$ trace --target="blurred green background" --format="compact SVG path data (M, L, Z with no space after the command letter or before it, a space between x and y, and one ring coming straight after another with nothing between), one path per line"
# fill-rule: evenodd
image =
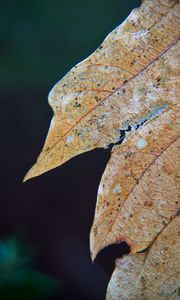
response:
M1 23L0 30L1 54L0 58L1 72L1 85L5 88L17 88L17 86L26 86L39 88L48 85L50 89L54 83L72 67L78 62L85 58L95 50L109 32L122 22L132 9L140 3L140 1L130 0L123 1L117 0L96 0L86 1L78 0L74 1L70 0L69 1L55 0L49 1L45 0L29 1L12 0L1 2L0 17Z
M11 238L0 240L0 299L5 300L9 300L13 299L22 300L26 299L29 300L41 300L49 298L53 296L56 292L60 290L60 285L56 279L34 269L34 259L33 250L32 246L28 245L28 246L18 237Z
M30 1L13 0L0 2L0 58L1 140L1 157L0 164L1 176L0 199L0 233L1 249L3 241L13 241L15 235L19 234L25 237L25 246L35 245L37 252L33 269L29 266L24 269L29 270L32 280L32 272L37 272L36 277L46 274L42 282L48 280L52 291L54 280L60 284L61 288L54 299L102 300L105 296L106 287L114 266L114 258L128 251L126 243L103 250L92 266L89 251L89 233L93 218L98 185L103 171L109 158L110 153L106 150L100 149L82 155L73 159L65 165L22 185L22 179L28 169L33 163L39 153L44 141L52 114L47 102L47 96L52 86L76 64L92 53L100 44L109 32L121 23L128 15L132 9L140 5L140 1L136 0L101 0L81 1L42 0ZM15 292L12 276L4 282L4 271L1 270L0 287L4 294L0 294L0 299L5 300L5 290L9 292L12 300L21 299ZM31 279L30 285L35 293L37 288ZM18 272L19 265L15 263L13 272ZM29 299L27 295L22 294L22 300ZM39 280L39 288L43 295L42 285ZM11 255L12 247L6 243ZM0 262L4 259L0 251Z

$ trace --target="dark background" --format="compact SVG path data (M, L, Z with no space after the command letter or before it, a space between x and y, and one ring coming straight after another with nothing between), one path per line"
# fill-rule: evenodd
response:
M1 165L0 212L0 239L17 235L23 236L27 245L32 245L36 250L36 269L57 278L60 283L61 287L54 299L104 300L107 285L114 267L114 258L128 252L128 246L124 243L104 249L98 256L93 265L91 261L89 247L89 234L93 219L97 191L100 179L110 155L109 151L100 149L87 153L75 158L58 168L22 185L22 180L25 174L35 161L42 147L52 115L52 111L47 102L47 95L52 87L69 69L92 53L100 44L108 33L121 23L125 19L132 9L139 5L141 1L99 0L84 1L80 0L50 0L22 1L14 0L0 2L0 79L1 105Z

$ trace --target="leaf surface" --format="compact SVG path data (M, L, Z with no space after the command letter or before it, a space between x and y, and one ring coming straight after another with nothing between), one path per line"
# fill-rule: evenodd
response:
M180 295L179 293L180 255L180 247L179 249L180 239L179 231L180 225L180 217L175 217L164 229L155 240L147 253L142 253L132 254L116 260L116 267L108 286L106 299L111 300L178 300Z
M180 150L178 121L177 118L179 114L178 106L174 106L174 110L170 109L158 116L153 121L149 121L136 131L129 134L124 142L113 150L111 158L102 177L98 192L98 196L94 221L91 232L91 250L93 259L100 250L106 246L115 243L126 240L131 247L132 252L140 251L148 247L154 238L170 220L173 214L175 214L180 205L179 181L180 175L179 163L180 159Z
M112 148L111 158L102 177L98 192L98 197L94 220L90 236L91 253L93 260L99 251L108 245L126 240L131 248L131 254L117 261L116 266L107 290L107 300L125 299L132 300L151 300L178 299L179 263L178 265L179 253L178 243L179 235L179 219L178 215L180 203L179 190L179 160L179 104L178 97L180 72L179 70L180 2L176 0L144 0L140 8L133 10L127 19L109 35L98 49L88 58L76 66L60 81L54 86L49 95L49 102L53 109L54 113L44 147L36 163L26 175L25 180L37 176L62 164L74 156L99 147Z
M98 147L107 148L109 144L117 142L120 138L120 130L127 129L129 125L140 124L142 117L146 118L161 107L172 104L175 100L175 88L178 76L177 53L180 28L179 19L179 3L175 0L158 1L154 0L145 0L139 9L134 9L127 19L109 35L98 49L88 58L76 66L60 81L54 86L49 95L49 101L54 113L44 147L36 163L26 176L25 180L37 176L62 164L74 156Z

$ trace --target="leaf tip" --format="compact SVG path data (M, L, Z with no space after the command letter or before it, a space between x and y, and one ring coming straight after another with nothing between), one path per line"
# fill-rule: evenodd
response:
M97 243L97 241L93 233L93 226L90 233L90 247L91 259L93 263L94 261L95 260L97 255L102 248L101 249Z
M91 258L92 262L94 262L96 258L97 254L97 253L93 251L92 253L91 251Z
M23 183L24 183L30 179L31 179L40 175L37 171L36 164L32 166L32 169L31 167L29 171L28 171L23 179Z
M27 173L24 177L22 181L24 183L30 179L33 178L29 176L29 172L27 172Z

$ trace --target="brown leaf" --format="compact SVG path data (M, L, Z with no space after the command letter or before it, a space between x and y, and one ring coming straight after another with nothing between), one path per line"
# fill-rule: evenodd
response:
M107 290L107 300L125 299L132 300L151 300L178 299L178 284L180 267L178 263L179 254L178 241L179 236L178 227L179 220L178 213L179 206L178 181L180 177L178 165L179 159L178 153L179 145L178 119L179 113L178 103L179 75L178 52L180 48L179 36L180 32L179 16L180 12L180 3L176 0L144 0L140 8L133 10L127 19L108 36L100 47L88 58L76 66L59 82L55 85L49 95L49 102L53 109L54 115L44 147L36 163L26 175L25 180L43 173L60 165L76 155L98 147L106 148L118 144L123 140L123 144L113 147L111 158L102 177L98 192L98 199L90 239L92 256L93 260L100 250L110 244L126 240L131 247L131 254L117 261L116 266ZM145 249L146 253L136 253Z
M122 145L116 146L104 173L98 191L98 197L94 221L91 232L91 250L93 259L100 250L106 246L115 243L126 240L131 247L131 252L136 252L147 248L152 241L176 212L180 206L179 195L179 187L180 169L178 164L180 159L179 145L179 133L177 121L178 113L177 105L173 110L170 109L163 113L154 120L147 123L136 131L130 134Z
M180 273L180 247L179 249L180 239L179 231L180 225L180 217L175 217L164 229L154 241L147 253L142 253L132 254L116 260L116 267L108 286L106 299L109 300L172 300L178 300L180 295L179 287Z
M176 103L176 90L179 72L177 60L178 41L180 29L179 16L179 1L173 0L145 0L139 9L133 10L129 17L107 37L101 46L87 59L73 68L52 90L49 95L49 102L55 112L44 147L36 163L26 176L25 180L43 173L60 165L76 155L98 147L106 148L109 144L118 142L120 136L120 130L124 130L130 126L140 125L143 119L149 119L158 114L160 109L165 109Z

